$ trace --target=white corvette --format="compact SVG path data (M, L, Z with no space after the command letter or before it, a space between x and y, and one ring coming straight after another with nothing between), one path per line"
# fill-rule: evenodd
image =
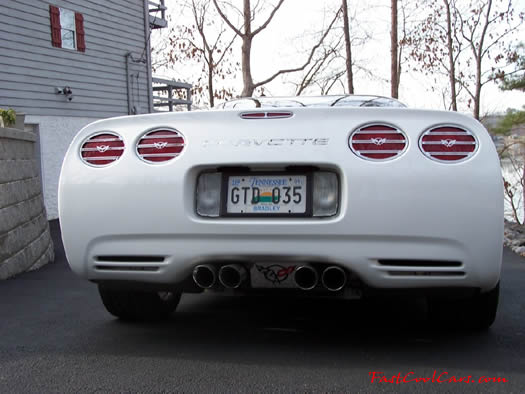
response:
M70 267L80 276L98 284L103 303L111 314L125 319L160 318L175 310L182 292L210 290L244 293L257 292L355 298L398 292L428 297L430 315L478 328L490 327L495 318L498 302L503 230L503 189L497 152L487 131L475 119L453 112L408 109L395 100L373 96L335 96L279 99L244 99L226 103L221 110L155 114L115 118L92 123L76 135L63 162L59 191L59 210L64 244Z

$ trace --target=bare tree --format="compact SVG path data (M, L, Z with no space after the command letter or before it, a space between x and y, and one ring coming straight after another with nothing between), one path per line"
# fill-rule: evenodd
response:
M339 55L338 50L340 43L333 46L328 46L319 51L319 55L310 63L298 83L291 82L296 86L295 95L298 96L304 93L306 89L314 85L327 78L324 71L333 69L332 65Z
M450 97L451 99L451 107L453 111L457 111L457 104L456 81L456 74L455 65L456 61L455 54L455 50L453 42L453 37L454 33L452 29L452 25L451 0L442 0L446 11L446 26L445 30L446 34L446 39L449 64L448 74L449 74Z
M256 28L252 27L252 23L257 13L261 11L260 2L257 2L254 8L252 9L250 0L243 0L243 10L236 9L233 5L229 4L241 17L243 21L242 27L236 27L231 17L227 16L223 8L219 5L218 0L213 0L215 6L219 14L224 21L242 41L241 62L243 81L243 90L241 94L242 97L251 97L256 89L271 82L279 76L284 74L302 71L310 64L316 51L321 45L333 26L339 14L339 12L321 36L317 44L312 47L306 61L301 65L296 67L279 70L266 79L256 82L253 79L251 67L251 56L253 38L266 29L285 0L280 0L274 5L265 21L261 25ZM226 2L220 2L224 5Z
M201 52L206 64L207 70L209 103L210 107L214 107L215 92L214 87L214 78L217 69L223 61L226 55L231 49L232 45L236 38L236 34L228 38L222 47L220 45L226 30L224 26L220 28L214 39L210 43L208 35L205 31L205 23L211 23L208 17L208 13L209 1L191 0L191 8L197 31L201 39L202 45L196 45L192 40L192 45L197 51Z
M431 11L428 16L406 40L412 49L409 56L418 63L422 71L435 77L437 73L447 77L449 86L450 108L457 111L460 92L464 92L468 99L469 107L472 103L474 117L479 120L481 104L481 93L484 86L502 74L503 64L510 51L508 44L512 41L512 36L523 22L523 14L516 14L512 0L470 0L469 2L453 0L443 0L439 2L428 1L423 5Z
M394 98L398 98L399 83L398 50L398 0L391 0L391 96Z
M348 12L348 7L347 0L342 0L343 20L344 25L343 27L344 31L346 59L345 63L346 67L346 71L348 87L348 94L354 94L353 76L352 59L352 48L350 34L350 30Z
M458 85L458 74L457 70L461 65L460 58L464 49L464 43L459 35L457 9L455 5L455 0L442 0L441 2L427 1L421 5L430 12L428 16L415 26L409 35L404 38L404 44L412 48L408 57L416 61L419 66L419 70L424 72L428 76L432 76L435 82L431 90L439 89L442 93L446 91L450 102L446 107L457 112L457 99L459 94ZM448 78L448 89L440 89L437 73Z
M332 27L330 34L326 36L323 42L306 68L300 73L298 78L292 78L289 82L295 86L295 95L300 95L304 93L309 89L313 88L322 92L329 90L339 81L334 81L334 78L338 79L346 74L346 57L342 53L344 49L344 28L337 24ZM337 23L341 20L342 8L340 7L335 10L328 11L328 15L332 13L331 18L335 18ZM343 61L343 66L341 69L341 61ZM327 15L325 10L325 20Z
M370 27L360 19L361 13L370 11L368 7L351 6L347 0L347 9L348 25L344 20L344 3L340 8L327 11L335 16L339 13L342 17L338 18L332 29L331 33L327 36L304 72L298 74L298 78L292 78L288 81L295 86L296 95L304 94L308 90L327 94L334 89L352 94L356 91L354 81L356 75L364 75L368 78L387 82L373 73L370 69L371 60L354 55L354 49L368 45L373 36ZM350 57L348 56L347 45L348 39L350 43ZM356 54L363 53L357 49ZM332 17L327 17L325 12L325 20Z
M399 31L398 32L397 53L398 51L397 62L397 68L396 91L399 92L399 88L403 69L403 65L406 61L404 54L404 52L406 45L407 37L412 34L412 23L413 15L415 11L414 7L421 5L420 1L415 2L408 0L402 0L397 4L401 6L401 29L399 29L399 9L398 12L398 30L402 30L401 31L401 39L399 39Z
M473 114L476 119L480 119L481 91L484 85L494 80L494 71L498 62L504 59L509 50L504 40L522 25L524 18L523 12L516 17L512 0L487 0L475 2L469 2L470 16L459 11L457 12L460 22L460 32L463 39L471 51L471 55L475 66L475 73L467 75L467 79L459 80L471 98L474 104ZM495 66L489 69L484 69L483 64L486 58L493 59Z
M229 29L218 16L213 6L206 0L185 0L182 4L181 11L189 13L194 25L180 24L170 28L169 35L162 40L155 51L155 64L157 69L182 69L187 68L189 64L196 63L200 66L202 73L196 73L193 66L191 74L183 78L192 83L193 87L192 93L197 101L207 102L210 107L214 107L216 98L223 99L233 97L233 89L222 84L219 88L217 83L228 79L238 68L232 56L232 46L237 37L235 34L229 34Z

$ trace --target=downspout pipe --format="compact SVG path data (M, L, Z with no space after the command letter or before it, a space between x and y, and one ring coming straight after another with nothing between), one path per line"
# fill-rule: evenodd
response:
M127 95L128 111L128 115L132 115L134 114L132 102L131 82L130 69L130 61L132 61L132 56L131 52L128 52L125 56L126 62L125 60L126 82Z

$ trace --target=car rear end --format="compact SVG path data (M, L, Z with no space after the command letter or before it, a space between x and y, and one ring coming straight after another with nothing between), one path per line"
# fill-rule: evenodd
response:
M73 141L63 164L59 194L59 207L65 250L72 269L80 276L99 283L117 283L169 287L194 282L197 268L213 279L199 286L214 289L304 289L301 291L358 296L368 289L472 289L482 294L496 287L500 276L503 227L503 195L498 156L486 130L474 119L457 113L391 108L287 108L267 110L219 111L145 115L99 121L83 129ZM330 288L322 278L340 280L342 271L345 284ZM304 277L314 284L302 287L297 279Z

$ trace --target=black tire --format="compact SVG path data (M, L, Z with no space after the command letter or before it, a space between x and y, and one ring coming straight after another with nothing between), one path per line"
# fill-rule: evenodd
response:
M123 320L148 321L164 319L170 316L176 308L180 300L181 294L180 292L161 293L157 292L147 292L109 289L99 285L98 288L103 303L108 312L117 317Z
M495 320L498 306L499 294L499 282L496 287L490 291L466 298L456 299L429 298L428 303L429 311L431 320L440 325L444 325L449 328L464 328L476 330L484 330L489 328Z

